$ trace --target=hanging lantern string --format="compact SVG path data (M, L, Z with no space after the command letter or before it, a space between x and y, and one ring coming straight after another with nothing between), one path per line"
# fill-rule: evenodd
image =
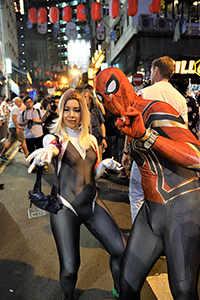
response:
M33 8L29 8L29 21L33 24L37 23L37 21L39 18L41 23L44 23L46 20L47 9L43 7L36 8L32 7ZM95 21L99 21L99 22L103 21L109 29L112 29L107 23L104 19L101 14L101 4L98 2L93 2L91 8L91 18ZM119 0L111 0L109 4L109 14L111 18L115 18L119 17L119 10L122 4ZM128 15L132 17L138 13L138 0L127 0L128 6L127 11ZM59 18L59 8L56 7L53 0L51 2L51 6L49 9L49 14L51 14L50 21L56 22ZM77 12L77 18L80 22L85 21L86 17L86 8L84 4L79 4L76 6ZM67 22L71 22L72 16L72 8L68 5L62 8L62 19ZM150 13L158 13L160 9L161 5L161 0L153 0L149 7ZM121 14L120 19L121 21L122 16ZM36 16L36 12L39 14Z

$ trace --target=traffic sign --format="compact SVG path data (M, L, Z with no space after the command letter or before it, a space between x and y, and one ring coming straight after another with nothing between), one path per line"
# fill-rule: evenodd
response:
M141 85L143 81L142 82L143 76L141 73L137 73L133 75L132 80L133 84L137 86Z

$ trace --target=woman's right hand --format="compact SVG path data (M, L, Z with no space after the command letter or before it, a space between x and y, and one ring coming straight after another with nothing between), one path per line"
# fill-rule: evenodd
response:
M31 173L35 167L36 166L42 166L50 164L54 154L54 146L49 146L45 148L41 148L36 150L29 155L26 159L26 161L30 162L33 158L33 161L29 168L28 169L28 173Z

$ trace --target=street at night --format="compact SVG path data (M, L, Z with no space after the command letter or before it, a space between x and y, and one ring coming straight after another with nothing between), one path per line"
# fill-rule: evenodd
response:
M9 155L9 163L2 163L0 170L0 183L4 183L5 189L0 191L0 237L1 241L0 254L0 300L61 300L63 296L59 281L59 267L56 246L50 229L49 212L44 216L33 218L28 217L29 202L28 197L28 190L33 188L36 174L27 174L28 163L24 161L24 155L18 152L18 146L15 145ZM98 241L94 238L84 226L81 227L81 265L78 278L77 288L75 294L75 300L110 300L115 298L112 294L113 281L109 268L109 256ZM97 184L99 188L99 195L114 216L124 235L127 239L130 232L131 224L131 220L128 196L128 187L129 179L118 179L116 174L111 174L108 178L103 177L98 180ZM142 290L142 300L168 300L172 299L167 282L167 274L165 257L161 257L149 274ZM50 193L50 184L52 180L53 167L50 167L50 171L43 174L43 192L47 194Z
M0 300L200 300L200 96L200 1L188 0L0 0L0 246ZM29 203L40 200L40 208ZM38 181L42 175L42 193Z

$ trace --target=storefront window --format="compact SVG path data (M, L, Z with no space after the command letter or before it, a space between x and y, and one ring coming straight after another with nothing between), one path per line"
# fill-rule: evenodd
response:
M159 15L163 17L168 18L171 20L178 18L184 19L188 23L191 19L191 22L199 22L200 8L200 1L176 0L170 1L172 0L161 0L161 9L159 13Z

